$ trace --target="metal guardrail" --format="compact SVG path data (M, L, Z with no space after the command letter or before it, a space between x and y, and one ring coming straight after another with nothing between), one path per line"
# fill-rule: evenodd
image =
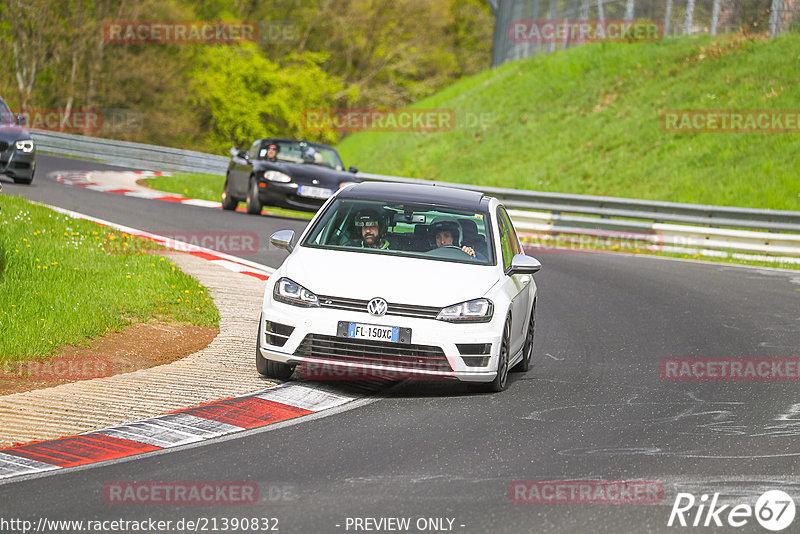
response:
M155 171L192 172L224 175L227 169L229 158L205 153L146 144L46 131L30 131L39 151L94 160L109 164Z
M475 190L498 198L511 210L515 224L531 232L551 234L628 235L657 234L665 241L668 236L675 250L728 249L759 253L782 254L800 257L800 212L690 204L596 196L529 191L425 180L360 172L357 176L364 180L424 184ZM158 146L53 132L33 131L32 135L40 151L79 157L145 170L207 173L225 175L229 157Z
M610 218L615 217L623 219L642 219L657 222L667 222L708 226L741 228L779 232L800 232L800 212L690 204L609 197L531 191L424 180L401 177L359 173L359 177L369 180L391 181L430 184L479 191L498 198L508 209L542 210L561 216L563 220L570 220L574 223L579 222L587 228L606 228L611 223ZM570 219L564 214L580 214L597 216L602 219L590 218Z

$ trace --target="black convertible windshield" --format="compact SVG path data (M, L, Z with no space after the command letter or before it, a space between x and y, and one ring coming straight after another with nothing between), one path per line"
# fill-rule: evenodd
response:
M304 246L417 257L494 266L494 258L488 213L470 211L421 203L389 203L380 201L352 199L336 199L315 224L304 241Z
M343 164L337 152L333 149L324 145L314 143L278 140L273 143L279 146L279 151L277 155L277 160L294 163L306 163L326 166L338 170L343 170ZM260 156L265 158L267 151L266 146L262 146Z

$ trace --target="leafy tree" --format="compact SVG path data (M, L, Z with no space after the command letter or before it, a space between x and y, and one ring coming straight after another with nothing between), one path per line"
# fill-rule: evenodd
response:
M320 66L326 59L323 54L307 52L289 57L281 65L264 57L255 45L248 44L237 47L207 47L202 50L199 63L191 75L192 100L198 107L210 132L212 148L225 151L231 144L238 145L249 144L253 139L270 136L319 137L319 132L305 125L303 119L305 111L329 107L335 101L354 94L345 90L341 80L324 72ZM322 140L333 141L332 132L322 134Z

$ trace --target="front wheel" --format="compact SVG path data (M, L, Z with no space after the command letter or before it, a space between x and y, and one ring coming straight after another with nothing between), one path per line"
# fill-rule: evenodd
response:
M500 392L506 390L508 383L508 368L510 344L511 320L510 314L506 320L501 343L497 369L497 374L494 380L488 384L488 390L492 392Z
M230 187L228 178L226 180L222 194L222 202L221 202L223 210L234 210L237 206L238 202L232 195L231 197L229 189Z
M515 365L512 369L513 372L525 372L529 370L531 365L534 340L535 324L535 304L531 311L530 319L523 350L523 359Z
M258 190L256 180L251 178L247 196L246 201L246 210L248 214L260 215L263 207L258 197Z

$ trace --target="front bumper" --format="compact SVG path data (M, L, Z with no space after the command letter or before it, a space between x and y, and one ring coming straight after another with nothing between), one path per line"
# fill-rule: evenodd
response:
M387 377L440 380L458 380L466 382L490 382L495 378L503 323L497 324L496 316L491 322L460 324L429 319L387 315L378 318L367 313L324 308L303 308L271 301L262 311L259 345L261 355L266 359L292 365L305 364L313 372L304 376L315 380L314 370L319 373L321 379ZM418 358L391 354L400 344L387 342L383 345L387 350L376 350L375 357L370 358L370 346L376 347L376 342L364 342L357 350L361 355L357 358L342 359L349 350L334 356L331 350L324 351L327 356L309 355L309 340L324 338L322 343L331 348L345 342L355 345L358 341L336 336L341 321L384 326L411 328L411 346L431 349L429 353L436 353L436 358ZM275 323L293 328L287 339L280 339L282 346L274 345L275 336L268 335L267 323ZM479 357L464 355L457 345L490 345L487 353Z
M36 150L26 153L16 149L13 142L7 149L0 153L0 174L5 174L9 176L28 180L33 177L35 170L35 166Z
M265 205L270 205L292 209L297 209L315 212L325 203L327 199L320 199L312 197L301 196L297 194L298 188L298 183L283 183L277 182L263 181L259 183L259 201Z

